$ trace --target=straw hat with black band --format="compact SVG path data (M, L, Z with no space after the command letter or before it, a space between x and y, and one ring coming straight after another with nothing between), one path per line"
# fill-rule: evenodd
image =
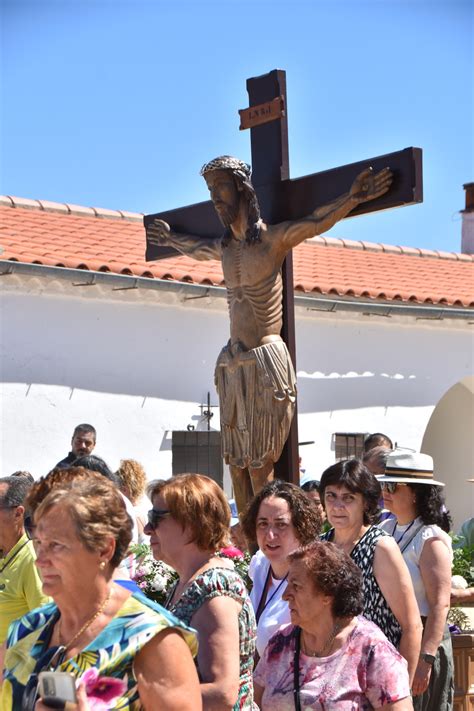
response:
M403 450L394 450L388 454L386 462L385 474L376 477L380 483L387 482L393 482L409 484L427 484L435 486L445 486L444 482L438 481L433 478L433 458L427 454Z

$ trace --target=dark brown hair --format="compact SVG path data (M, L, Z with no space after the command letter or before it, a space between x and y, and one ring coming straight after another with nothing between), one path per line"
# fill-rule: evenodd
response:
M302 561L315 590L333 598L332 607L332 612L335 617L357 616L363 611L363 582L361 570L344 551L333 543L318 541L298 549L288 556L290 563L294 561Z
M343 486L348 489L351 493L358 493L362 494L364 501L363 524L368 525L374 523L380 514L379 501L381 497L381 487L379 482L376 478L365 466L359 459L350 459L338 462L325 470L321 478L319 489L320 493L321 501L325 507L325 490L328 485Z
M279 480L275 480L266 484L250 501L242 518L242 528L245 536L250 543L256 543L256 523L261 503L266 499L272 497L282 498L287 501L291 515L291 521L300 544L305 545L315 540L321 531L322 521L320 514L306 495L297 485Z

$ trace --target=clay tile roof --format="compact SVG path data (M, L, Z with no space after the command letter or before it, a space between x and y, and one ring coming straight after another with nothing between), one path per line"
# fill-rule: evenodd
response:
M169 280L219 286L224 284L220 261L198 262L182 255L155 262L145 262L145 234L142 214L0 195L0 245L3 249L0 259L14 261ZM352 298L366 298L454 306L474 306L474 259L472 255L460 254L398 246L317 236L298 246L294 251L294 282L297 293L334 295Z

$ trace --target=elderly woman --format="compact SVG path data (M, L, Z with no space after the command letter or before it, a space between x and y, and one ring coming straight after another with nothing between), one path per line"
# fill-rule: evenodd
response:
M229 505L223 491L212 479L196 474L184 474L150 485L149 494L153 505L145 531L149 536L154 557L173 567L180 576L168 599L167 606L178 618L198 631L199 645L197 660L204 709L217 711L254 709L252 671L255 646L255 619L251 603L245 586L230 560L218 556L218 551L228 545L231 514Z
M259 550L252 559L249 569L249 575L253 582L251 597L257 620L257 654L262 655L268 641L281 625L289 622L290 618L288 606L282 597L286 588L289 567L288 554L303 545L313 542L319 535L322 523L320 515L307 496L297 485L276 480L265 485L249 504L242 520L243 531L249 542L258 544Z
M139 593L134 594L113 582L112 573L126 552L131 538L131 522L118 489L101 475L88 471L88 479L50 488L45 497L40 494L49 488L41 484L33 488L27 503L34 512L34 541L44 592L55 601L29 613L11 625L7 641L3 682L0 694L0 710L45 711L47 707L38 698L38 673L47 670L70 673L77 679L82 679L78 694L80 711L87 711L101 700L104 708L154 711L159 708L194 711L201 708L199 685L191 653L196 651L195 635L174 617Z
M433 460L429 455L395 450L388 458L385 475L380 478L385 506L396 516L380 525L394 538L400 549L411 576L424 629L421 644L421 652L413 681L414 707L424 711L449 711L453 706L453 655L450 635L446 623L446 619L450 604L451 572L452 559L451 540L448 534L450 521L445 508L442 493L443 483L433 479Z
M326 470L321 477L320 490L328 520L332 528L323 538L333 542L347 553L361 569L363 575L364 595L364 616L376 623L388 638L407 660L410 677L412 680L418 661L421 637L421 626L413 587L407 567L394 540L374 524L379 512L378 503L381 496L381 487L377 480L358 459L340 461Z
M290 553L288 583L284 596L289 606L292 623L284 627L272 637L254 673L256 699L262 711L302 711L306 709L332 711L341 709L410 711L412 707L406 662L375 624L357 615L363 610L361 571L342 550L330 543L317 542Z

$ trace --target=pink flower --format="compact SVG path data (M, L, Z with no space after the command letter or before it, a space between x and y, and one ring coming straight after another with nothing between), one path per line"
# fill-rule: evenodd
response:
M99 672L96 668L92 667L82 675L81 680L84 683L91 711L108 711L112 703L116 701L119 697L123 695L127 688L126 681L112 677L99 676Z
M225 557L230 558L243 558L244 557L242 551L236 547L232 545L230 545L220 550L220 554Z

